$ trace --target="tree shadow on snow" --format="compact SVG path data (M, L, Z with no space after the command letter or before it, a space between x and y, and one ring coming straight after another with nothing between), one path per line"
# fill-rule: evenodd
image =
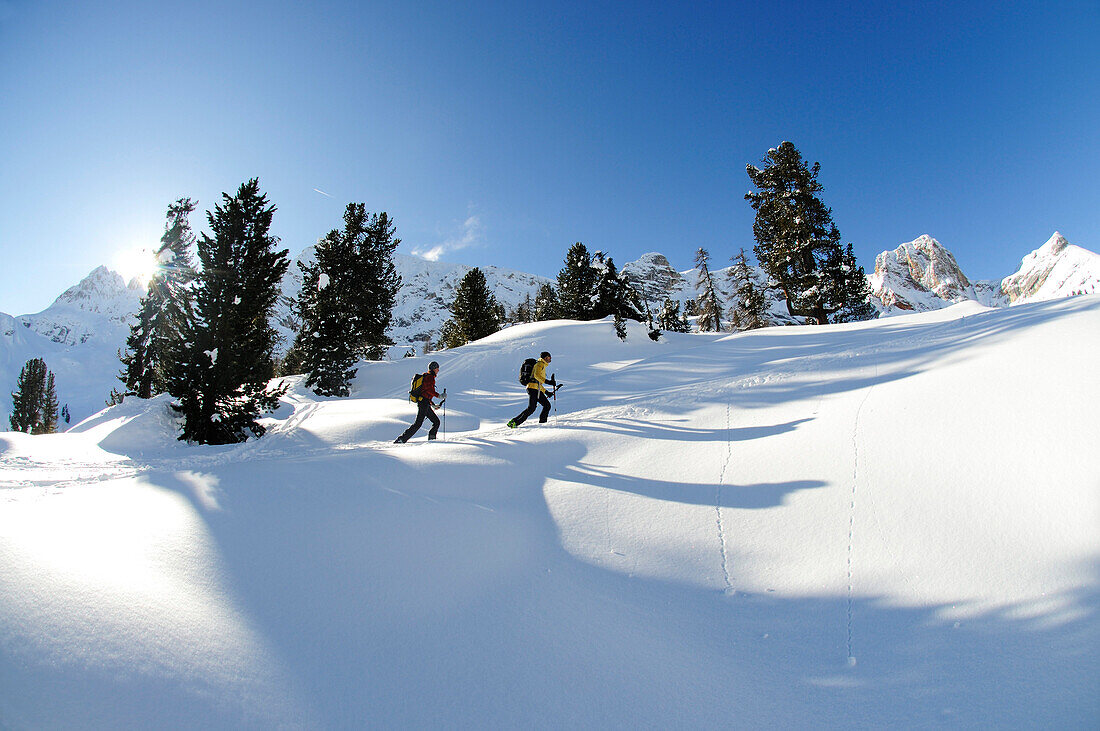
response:
M681 441L706 441L741 442L764 438L794 431L799 425L812 420L809 417L771 426L734 427L726 428L699 428L684 426L665 420L645 420L633 418L609 419L596 418L579 423L559 422L554 425L554 429L566 431L600 432L623 436L646 439Z
M776 507L783 504L787 496L798 491L823 487L828 484L820 480L797 480L775 483L740 484L726 483L717 484L680 483L623 475L612 470L581 463L575 466L571 465L549 476L556 479L624 492L663 501L728 508L761 509Z

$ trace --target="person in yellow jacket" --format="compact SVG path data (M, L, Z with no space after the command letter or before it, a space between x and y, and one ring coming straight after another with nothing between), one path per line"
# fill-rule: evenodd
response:
M535 410L539 404L543 405L539 418L539 423L545 423L552 405L547 397L546 385L558 387L556 382L553 378L547 379L545 370L551 361L551 354L545 351L540 354L540 358L536 361L532 371L532 377L526 386L529 398L529 404L527 408L507 423L508 427L515 428L522 424Z

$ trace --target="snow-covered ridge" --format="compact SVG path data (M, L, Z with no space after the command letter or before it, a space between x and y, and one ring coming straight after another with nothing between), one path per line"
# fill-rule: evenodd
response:
M55 342L65 345L83 344L98 337L113 338L118 329L127 329L145 291L144 287L136 278L127 284L120 275L104 266L99 266L77 284L63 292L47 309L39 313L18 318L25 326Z
M412 346L418 354L424 352L424 344L430 340L434 343L443 325L451 315L448 308L454 299L454 291L462 279L474 267L394 254L394 264L402 282L394 307L392 323L389 334L396 344L395 351L403 352ZM533 301L542 285L553 281L545 277L493 266L480 267L485 276L487 284L501 304L508 310L514 309L528 297ZM289 268L282 282L283 295L280 300L275 319L285 340L283 349L289 347L299 326L293 315L293 305L302 286L300 262L309 264L315 260L315 247L306 248Z

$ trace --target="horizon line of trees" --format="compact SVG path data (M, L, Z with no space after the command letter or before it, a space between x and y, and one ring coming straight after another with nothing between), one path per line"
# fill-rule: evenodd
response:
M172 406L182 418L180 439L202 443L232 443L265 433L256 418L274 407L287 385L270 383L278 375L304 374L306 385L322 396L347 396L360 358L379 358L393 342L387 334L401 281L392 258L399 243L395 225L385 212L368 214L363 203L348 203L342 229L334 229L317 242L314 262L299 262L304 282L292 309L301 327L282 362L274 357L280 337L270 323L290 258L270 231L274 210L254 177L206 213L210 232L196 237L188 221L197 203L182 197L168 207L165 231L156 254L157 269L140 304L124 352L120 351L122 391L113 390L109 404L131 395L146 399L164 392L174 396ZM792 143L785 142L765 155L762 167L747 165L746 171L757 190L744 196L756 212L753 251L767 281L760 283L742 247L727 275L735 298L726 311L704 247L696 251L698 299L684 303L668 298L653 307L603 250L592 253L579 241L569 248L555 283L547 283L508 313L497 300L480 268L470 269L459 284L435 348L452 348L490 335L510 323L557 319L594 320L612 317L618 337L627 338L626 321L646 322L650 337L657 339L662 331L690 332L689 316L700 331L744 330L767 326L768 291L783 299L790 315L818 325L874 317L864 270L856 264L850 243L843 247L829 208L820 201L819 163L808 166ZM12 400L21 399L10 421L24 431L56 429L57 413L52 373L35 359L27 362Z
M593 320L613 316L618 337L626 338L625 320L648 322L651 337L658 338L660 331L690 332L689 316L700 331L722 332L726 324L738 331L770 326L768 292L784 302L789 315L814 325L871 319L876 316L864 269L856 263L851 242L843 246L831 211L817 195L824 189L817 179L821 164L808 165L792 142L784 142L764 155L763 166L748 165L745 170L757 190L744 196L756 212L753 229L756 242L753 251L766 280L762 284L756 276L743 247L733 258L728 277L735 298L726 311L715 278L710 269L710 253L700 246L695 255L698 297L687 301L681 314L679 302L667 297L654 316L648 301L617 270L612 259L601 251L591 255L580 241L570 247L555 284L544 284L533 301L529 296L506 317L495 316L499 322L525 322L555 319ZM449 321L439 345L451 348L468 340L455 336L456 320Z

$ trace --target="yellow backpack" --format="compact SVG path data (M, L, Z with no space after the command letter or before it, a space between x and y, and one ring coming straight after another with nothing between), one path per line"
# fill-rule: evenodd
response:
M416 374L412 379L410 393L410 401L416 403L420 402L422 398L421 394L423 382L425 374Z

